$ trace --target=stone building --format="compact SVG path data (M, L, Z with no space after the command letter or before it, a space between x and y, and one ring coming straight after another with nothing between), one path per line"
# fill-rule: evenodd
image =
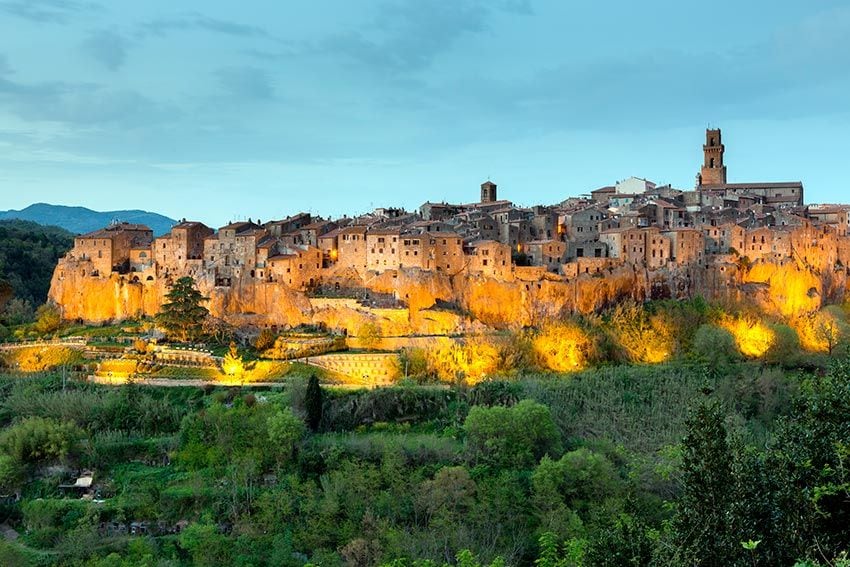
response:
M663 235L657 227L650 227L646 228L627 228L611 229L603 232L600 236L600 240L607 245L610 257L618 258L626 264L653 269L661 268L670 260L671 252L671 242L669 238Z
M607 246L604 242L597 240L592 241L566 241L565 259L569 261L585 258L604 258L608 256Z
M400 258L399 248L400 230L396 229L383 229L369 230L366 234L366 269L379 272L390 269L398 269Z
M704 234L705 250L706 254L728 254L733 249L743 253L744 247L745 229L734 223L727 223L718 225L701 225L700 229Z
M417 268L426 270L430 270L432 266L430 259L430 245L429 247L430 236L417 233L408 233L401 236L399 251L399 267L404 268Z
M753 261L771 256L773 252L773 239L774 231L768 227L759 227L754 229L746 230L744 240L745 247L741 254L746 256Z
M719 186L727 184L727 172L726 167L723 162L724 158L725 148L722 142L721 129L706 129L706 142L703 147L704 155L704 162L700 170L698 186L711 185Z
M202 223L184 220L172 227L171 232L163 236L154 239L151 250L152 260L156 263L162 277L167 277L171 273L180 273L188 260L204 260L204 252L205 240L213 235L214 231Z
M468 271L504 281L510 280L512 268L511 253L511 248L507 245L494 240L479 240L468 243L465 252L468 259Z
M456 274L464 269L466 262L466 258L463 252L463 242L458 234L450 232L441 232L423 236L429 236L428 244L433 265L425 269L433 269L438 272L446 272L450 274Z
M702 205L717 204L716 198L722 198L724 207L736 206L743 209L753 204L761 203L779 206L802 206L804 202L804 190L801 182L772 182L728 183L726 166L724 162L725 147L722 142L720 129L707 129L706 134L706 143L703 147L704 161L697 179L697 191Z
M600 223L607 217L606 213L594 207L588 207L581 209L562 213L559 217L559 223L562 228L561 231L565 240L576 242L583 242L597 240L599 236Z
M345 268L352 268L360 272L367 270L367 251L366 236L367 230L366 226L356 225L342 228L337 235L337 250L338 257L336 261L338 266Z
M492 203L497 201L497 185L489 180L481 184L481 199L480 199L482 203Z
M667 237L670 242L670 260L676 264L681 265L691 264L702 265L704 261L705 251L706 246L704 234L700 231L693 228L676 228L663 232L663 236Z
M846 205L832 205L823 204L819 205L811 205L806 208L806 216L813 222L834 227L838 236L847 236L850 232L850 206Z
M125 273L129 271L131 251L134 247L145 248L149 249L153 234L151 229L144 225L125 223L116 223L105 228L82 235L76 237L72 254L77 259L90 261L89 275L107 277L114 271Z
M204 255L205 269L213 275L216 285L223 286L231 285L233 281L244 277L256 277L257 245L268 233L263 227L249 220L229 224L219 229L218 233L207 237L204 241Z
M525 253L529 258L533 266L542 266L551 272L558 272L561 265L565 260L567 244L561 241L560 240L538 240L529 242L523 245L523 249Z
M300 290L311 288L320 281L322 271L323 253L317 246L301 245L281 249L279 253L267 258L267 271L264 281L284 283L289 287Z

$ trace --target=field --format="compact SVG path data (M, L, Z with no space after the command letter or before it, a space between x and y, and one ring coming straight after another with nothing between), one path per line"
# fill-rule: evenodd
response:
M699 508L688 500L693 466L687 441L701 425L693 419L700 408L714 408L720 418L727 461L741 467L775 458L798 440L785 419L818 395L824 378L743 361L719 375L703 365L679 362L653 366L611 366L570 374L524 374L469 386L418 385L413 382L369 390L321 388L317 411L316 390L303 375L294 375L272 388L152 388L132 384L116 387L65 380L53 373L0 377L0 467L5 523L21 537L0 545L2 564L63 565L348 565L443 563L461 559L487 564L500 559L511 565L530 564L543 553L554 553L566 565L674 563L700 543L681 538L682 504ZM768 565L778 557L802 560L810 551L795 525L797 541L789 542L747 520L747 513L742 511L724 550L732 559ZM821 516L805 528L820 530L821 540L837 556L848 542L834 532L834 518ZM829 412L833 437L847 432L848 396ZM751 470L730 470L730 484L750 482ZM763 554L749 553L738 543L761 538ZM92 487L71 488L83 473L93 475ZM624 554L618 562L602 561L612 546ZM847 376L843 366L832 372L846 390ZM839 499L835 517L848 511Z

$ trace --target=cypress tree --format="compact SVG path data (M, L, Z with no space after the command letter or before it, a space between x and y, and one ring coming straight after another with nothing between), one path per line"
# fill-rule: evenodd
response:
M307 424L311 431L318 431L321 423L323 410L323 392L319 384L318 378L315 374L311 374L307 386L305 398L305 405L307 416Z

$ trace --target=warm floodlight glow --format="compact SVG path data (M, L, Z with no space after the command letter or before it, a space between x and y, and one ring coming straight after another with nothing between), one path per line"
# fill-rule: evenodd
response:
M755 358L762 358L773 345L776 339L774 331L762 321L751 317L739 317L735 318L728 318L720 324L733 335L737 347L744 356Z
M234 343L231 343L229 351L224 357L222 364L222 371L226 376L231 377L240 376L244 373L245 369L244 363L241 356L238 352Z
M577 325L568 323L546 325L532 341L532 347L539 364L547 369L559 372L568 372L581 370L587 367L589 358L594 346L586 332Z
M843 332L842 324L834 314L827 311L821 311L800 316L794 319L791 324L799 336L802 348L812 352L831 353L841 340Z

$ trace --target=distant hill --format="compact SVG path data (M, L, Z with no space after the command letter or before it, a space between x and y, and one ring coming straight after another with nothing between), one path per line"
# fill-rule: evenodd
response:
M15 219L32 221L42 225L57 226L76 234L86 233L105 227L115 220L146 225L152 229L155 236L167 233L177 221L155 213L139 210L128 210L99 212L83 207L75 207L37 203L20 210L0 211L0 220Z
M73 244L73 235L66 230L52 226L43 226L34 222L15 220L1 220L0 225L0 309L9 300L14 297L27 301L34 305L38 305L46 300L52 274L58 260Z

